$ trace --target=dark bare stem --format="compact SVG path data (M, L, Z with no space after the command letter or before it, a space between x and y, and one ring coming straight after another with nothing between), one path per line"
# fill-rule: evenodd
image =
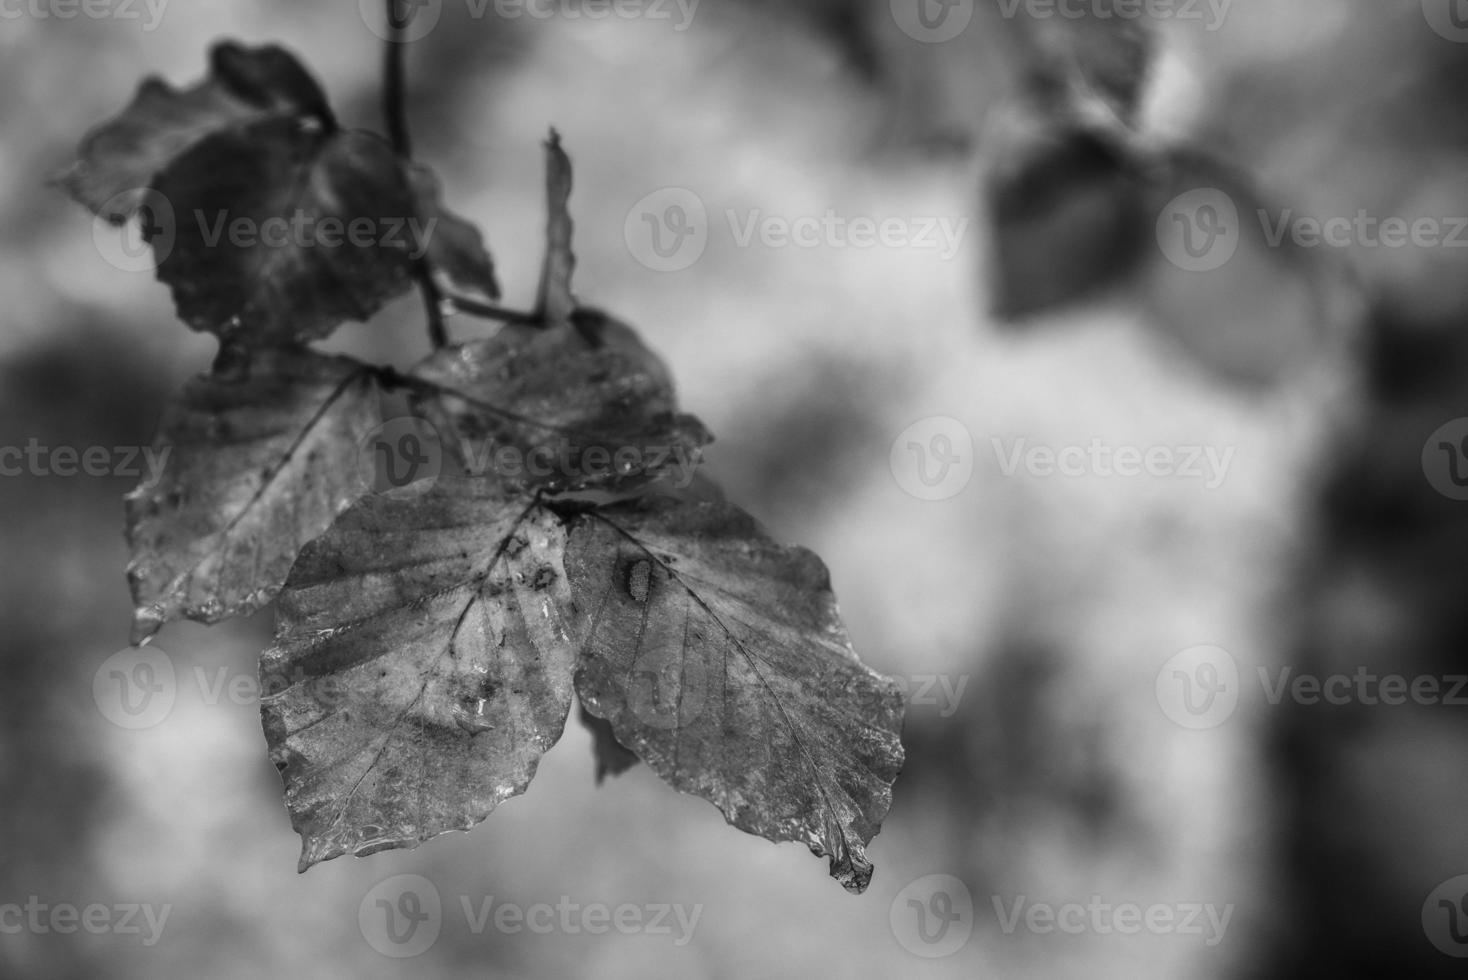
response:
M407 122L405 68L406 41L403 35L407 22L398 16L398 0L386 0L389 36L385 43L383 75L383 112L390 140L397 154L405 161L411 159L411 140ZM425 308L429 339L435 349L446 347L449 341L441 304L442 296L432 277L432 271L426 258L420 258L415 264L414 274Z
M540 323L542 319L537 313L511 309L454 294L445 294L440 297L458 311L476 317L508 323Z

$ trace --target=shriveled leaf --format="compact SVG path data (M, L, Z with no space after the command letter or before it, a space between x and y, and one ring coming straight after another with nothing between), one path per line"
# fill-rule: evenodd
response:
M123 222L143 203L148 185L184 150L208 135L244 122L272 117L311 118L330 129L334 122L323 91L291 54L277 46L246 47L227 41L211 49L209 77L189 88L178 91L156 76L144 80L129 106L115 118L91 130L80 144L78 161L55 178L71 196L97 214L113 222Z
M696 417L679 414L671 378L663 362L643 344L631 328L606 316L595 323L597 345L590 344L581 333L589 324L507 325L492 337L436 352L412 370L416 377L452 394L420 399L420 406L446 440L454 440L471 472L496 475L508 485L559 491L633 486L660 477L677 486L693 480L702 447L712 439Z
M1305 248L1284 232L1289 210L1275 203L1247 174L1199 147L1175 146L1167 149L1150 199L1152 216L1169 230L1166 249L1154 243L1137 286L1145 324L1159 332L1164 341L1225 382L1246 389L1263 390L1336 356L1367 308L1358 283L1330 249ZM1199 257L1206 268L1183 268L1178 261Z
M415 203L415 212L422 225L422 234L426 236L426 257L430 268L442 284L457 294L487 300L496 300L501 296L492 261L485 247L483 236L476 226L452 213L442 204L440 183L431 169L420 165L411 165L408 172Z
M561 561L566 533L557 519L529 500L508 497L492 483L445 477L424 495L408 499L367 496L302 553L281 596L275 644L262 658L262 718L273 761L281 772L293 825L303 840L300 870L333 857L407 847L454 830L467 830L530 783L541 755L559 739L571 705L574 650L564 631L571 604Z
M378 392L371 374L354 362L301 350L267 350L193 380L164 416L153 452L167 464L127 497L127 526L132 559L128 570L135 606L133 638L138 643L154 634L166 622L183 617L207 623L252 612L271 600L282 585L300 548L325 530L361 491L357 449L378 420Z
M382 138L362 131L330 131L288 119L269 119L215 133L182 153L159 176L153 187L176 215L176 234L167 255L159 255L158 278L172 287L179 314L193 328L253 344L282 344L323 338L345 319L366 320L390 298L409 289L414 261L421 250L409 220L416 216L413 197L396 155Z
M537 310L546 323L552 325L569 322L577 306L572 290L572 281L576 262L573 250L573 223L569 213L569 202L573 180L572 165L561 147L559 135L553 130L546 144L547 218L547 247L538 296Z
M580 515L573 523L566 558L583 642L577 672L577 694L587 711L610 722L614 736L675 788L712 801L734 826L775 841L798 841L830 859L831 874L851 891L864 891L873 870L864 848L880 828L903 757L899 736L904 700L896 684L859 663L841 623L826 568L812 552L775 544L747 514L727 504L651 496Z
M579 719L592 735L595 764L595 777L598 784L602 783L607 776L617 776L634 766L638 761L636 755L616 741L610 723L589 713L582 707L579 712Z
M1082 127L1047 127L1038 132L1017 132L1011 137L994 134L995 157L986 174L984 194L992 228L988 275L992 311L1001 319L1012 320L1069 306L1118 284L1135 268L1150 241L1152 222L1146 208L1145 179L1135 158L1107 135Z

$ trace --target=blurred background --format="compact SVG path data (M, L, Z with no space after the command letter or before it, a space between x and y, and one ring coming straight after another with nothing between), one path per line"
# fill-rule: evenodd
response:
M26 472L0 477L0 974L30 977L1052 977L1165 978L1459 976L1468 944L1468 726L1452 678L1467 671L1468 525L1455 452L1468 452L1468 204L1464 192L1468 12L1455 0L1321 0L1046 4L1035 0L711 0L707 3L425 0L408 56L414 152L442 176L449 205L484 228L511 305L529 307L542 251L543 135L555 124L576 164L578 295L634 324L670 364L686 405L716 432L709 470L779 537L813 547L828 563L857 651L908 688L907 759L865 896L846 895L803 847L750 838L639 767L597 788L587 732L573 722L529 789L468 834L295 874L297 848L248 686L272 619L168 626L154 643L174 666L173 707L142 729L114 724L93 684L126 641L129 618L121 498L136 479ZM107 263L91 215L45 185L88 128L120 110L143 75L192 84L215 37L286 44L318 74L346 124L380 129L376 2L0 3L0 447L144 447L172 393L211 362L215 343L177 323L166 287ZM420 307L406 296L367 324L346 324L326 346L407 366L426 353ZM404 883L437 895L436 935L408 950L384 931L378 900L402 909ZM1328 703L1280 680L1359 675L1441 685L1390 705L1367 683ZM571 908L546 931L497 926L494 908ZM586 909L636 907L645 926L592 934ZM1389 246L1356 215L1444 233ZM1341 240L1311 244L1310 219L1351 221ZM492 326L455 316L455 338L483 337ZM1211 227L1229 254L1186 249ZM862 243L859 221L891 232Z

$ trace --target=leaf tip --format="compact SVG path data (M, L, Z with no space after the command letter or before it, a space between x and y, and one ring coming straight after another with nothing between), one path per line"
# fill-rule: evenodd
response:
M130 644L134 647L142 647L147 645L161 629L166 621L166 616L155 603L135 609L133 617L133 621L130 632Z

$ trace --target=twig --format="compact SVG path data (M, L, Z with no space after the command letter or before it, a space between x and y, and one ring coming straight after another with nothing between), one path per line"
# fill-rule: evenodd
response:
M404 60L406 43L403 33L409 22L398 16L397 7L400 0L385 0L387 11L388 37L385 42L383 77L383 112L390 140L397 154L405 161L411 159L411 144L405 104L406 89ZM425 308L429 339L435 350L448 346L449 340L441 306L442 297L426 257L415 261L414 273Z

